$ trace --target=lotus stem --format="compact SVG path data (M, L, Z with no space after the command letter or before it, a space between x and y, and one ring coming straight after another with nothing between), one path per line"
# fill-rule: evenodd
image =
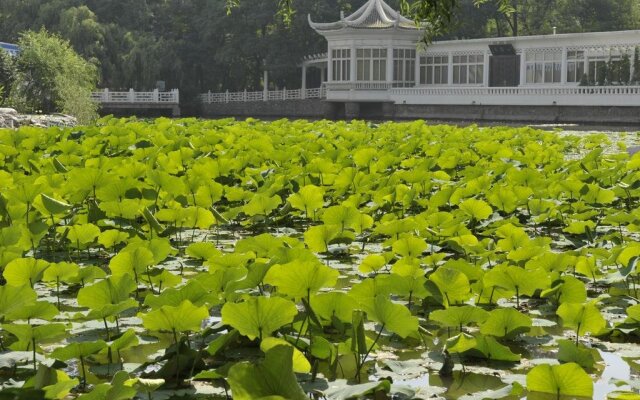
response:
M356 378L359 383L361 381L360 376L361 369L369 355L377 343L381 335L383 330L384 330L385 324L382 324L380 329L377 333L376 337L374 341L365 354L361 359L361 362L359 362L357 367L356 374Z
M33 366L34 372L37 371L36 356L36 342L35 338L32 338L33 354Z

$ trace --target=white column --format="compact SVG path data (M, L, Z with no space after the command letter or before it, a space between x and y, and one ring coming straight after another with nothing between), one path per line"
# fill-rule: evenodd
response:
M415 67L415 86L421 85L420 84L420 61L421 55L418 50L416 50Z
M306 64L303 63L302 68L302 75L301 94L301 99L305 99L306 97L307 77L307 68Z
M491 53L487 50L485 50L484 55L483 77L483 86L488 88L489 84L489 80L490 74L489 76L490 68L490 57Z
M268 101L268 72L265 68L265 70L263 74L263 101Z
M109 89L107 88L105 88L102 95L103 102L109 102Z
M153 90L153 101L156 103L160 102L159 101L159 92L157 88Z
M352 44L350 48L350 80L351 82L355 82L357 77L357 66L356 49L355 44Z
M585 48L584 51L584 74L588 75L587 76L587 81L589 77L589 70L588 53L588 49ZM580 81L582 78L583 77L580 77Z
M452 52L449 52L448 55L448 72L447 83L448 85L452 85L453 83L453 57Z
M393 84L394 70L394 61L393 46L387 46L386 71L386 79L387 83L391 85Z
M128 94L128 99L130 103L134 103L135 101L135 94L134 89L130 88Z
M522 86L526 85L526 49L522 49L521 55L520 76L520 86Z
M323 66L322 68L321 66L321 72L320 70L321 78L321 84L322 84L327 81L327 66Z
M327 77L326 81L329 82L329 81L333 81L333 64L332 51L331 47L328 47L327 60Z
M630 54L630 76L629 81L630 83L633 82L634 78L635 68L634 64L635 56L637 49L638 48L634 47Z
M568 52L566 47L563 47L562 52L562 64L561 77L561 81L562 85L567 83L567 79L568 59Z

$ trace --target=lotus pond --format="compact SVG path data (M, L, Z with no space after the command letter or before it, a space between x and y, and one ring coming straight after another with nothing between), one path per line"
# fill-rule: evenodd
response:
M479 399L640 398L640 208L640 155L629 156L625 146L638 140L637 135L573 135L522 128L429 126L422 122L372 124L357 122L155 120L105 118L90 128L0 130L0 399L83 399L87 400L162 399Z

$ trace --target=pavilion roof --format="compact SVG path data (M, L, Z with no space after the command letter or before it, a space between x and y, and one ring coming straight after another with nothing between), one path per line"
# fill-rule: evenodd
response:
M342 15L340 21L329 23L316 23L312 21L309 14L309 23L311 27L317 31L329 31L340 30L345 28L362 29L382 29L395 28L415 30L421 29L413 21L403 16L392 8L382 0L368 0L366 3L352 14L346 17Z

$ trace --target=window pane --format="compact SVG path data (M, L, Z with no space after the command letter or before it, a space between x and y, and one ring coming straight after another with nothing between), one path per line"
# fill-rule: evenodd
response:
M433 82L433 67L428 67L426 68L427 72L427 78L426 83L428 84L432 84Z
M467 68L466 66L462 66L460 70L460 83L465 84L467 83Z
M471 84L475 84L476 82L476 69L477 69L476 65L471 65L469 66L468 77L468 83Z
M534 83L535 80L534 75L535 68L535 64L527 64L526 69L526 82L529 83Z

